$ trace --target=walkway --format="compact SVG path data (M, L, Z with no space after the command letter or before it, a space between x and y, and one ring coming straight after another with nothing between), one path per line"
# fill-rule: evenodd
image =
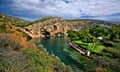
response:
M75 42L71 41L70 40L69 45L77 51L82 55L89 57L90 55L90 51L87 50L74 43Z

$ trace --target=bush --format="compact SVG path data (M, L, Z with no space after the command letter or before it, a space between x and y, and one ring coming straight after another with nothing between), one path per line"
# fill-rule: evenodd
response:
M39 51L34 51L30 49L25 49L24 48L23 53L29 60L30 58L30 65L33 70L33 72L39 72L43 71L44 72L49 72L47 71L52 72L71 72L71 68L70 68L66 66L62 63L60 63L60 61L54 58L49 56L45 53L42 52L38 50Z
M2 47L4 47L8 49L20 50L22 48L33 48L34 50L35 46L29 42L25 41L23 37L21 36L19 36L15 34L14 34L0 33L0 43Z
M5 24L1 24L3 25L0 25L0 32L4 32L6 28Z

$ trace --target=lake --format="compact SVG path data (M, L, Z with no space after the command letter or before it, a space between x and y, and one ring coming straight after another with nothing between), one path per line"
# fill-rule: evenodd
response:
M44 48L50 55L51 55L55 56L59 59L66 64L71 66L72 67L79 68L84 67L81 65L85 62L84 61L86 58L82 56L78 53L72 48L71 48L67 42L68 42L68 38L61 36L57 36L59 37L45 37L38 39L37 40L37 44L36 42L37 46Z

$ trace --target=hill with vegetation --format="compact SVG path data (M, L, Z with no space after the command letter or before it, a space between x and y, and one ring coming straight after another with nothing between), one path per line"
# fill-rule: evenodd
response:
M109 22L97 20L81 19L83 20L64 20L58 17L59 18L50 17L46 17L33 22L31 22L16 18L0 14L0 72L74 72L72 68L71 67L66 65L63 63L58 59L57 59L53 56L48 55L43 49L38 47L33 43L29 41L29 36L27 33L28 31L30 34L35 35L41 34L46 35L56 35L56 33L60 33L64 35L64 31L67 34L70 39L71 40L80 46L90 51L92 59L89 61L84 61L86 62L82 64L80 63L83 67L79 70L85 72L118 72L120 69L120 25L119 23ZM25 32L26 31L27 31L26 33Z
M120 25L119 25L112 27L101 26L98 24L93 26L90 26L80 31L74 31L72 30L68 31L68 35L71 41L72 41L84 49L86 49L91 52L91 55L90 55L92 59L89 63L86 63L86 71L92 71L92 72L96 71L101 72L116 72L120 70L120 64L119 66L120 62ZM87 69L88 67L88 70ZM89 69L90 68L92 69Z
M81 30L92 25L94 25L98 24L102 26L110 27L117 26L115 25L120 24L118 23L110 22L98 20L87 19L73 20L65 20L59 17L46 17L35 21L29 24L31 25L24 27L24 30L31 35L31 38L38 37L53 36L58 35L58 33L63 35L67 35L67 31L70 30L80 31Z
M0 12L0 23L11 24L19 27L23 27L28 26L30 22L25 20L14 17L5 15L6 14L1 14Z
M0 72L72 72L72 68L66 65L59 60L58 59L57 60L55 56L51 56L46 53L42 48L37 47L34 43L30 42L27 38L28 38L28 35L24 34L26 33L20 31L18 27L22 27L21 28L25 26L28 22L14 18L12 18L8 16L4 15L0 15L1 19L0 17Z

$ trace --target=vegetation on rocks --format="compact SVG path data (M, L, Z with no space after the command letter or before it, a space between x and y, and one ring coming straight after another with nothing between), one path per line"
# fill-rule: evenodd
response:
M40 22L43 22L50 19L55 18L53 17L45 17L43 18L42 18L33 22L29 23L32 24Z
M23 27L27 25L26 23L25 25L26 21L24 24L24 21L14 18L12 18L8 16L2 15L1 13L0 18L0 72L72 72L72 68L66 65L59 60L54 57L49 55L41 48L39 48L29 41L26 40L26 38L28 38L26 34L25 33L20 31L16 26L21 27ZM17 23L18 22L20 23Z
M105 27L98 25L94 25L96 26L90 26L89 28L83 29L84 30L77 32L79 31L72 31L72 30L68 32L68 35L72 41L73 41L77 44L90 51L91 51L91 57L93 57L93 59L92 60L88 62L86 60L85 66L86 70L84 71L88 72L90 71L95 72L93 71L102 72L116 72L120 70L120 65L119 67L120 61L119 63L120 59L120 44L119 46L120 42L120 27L118 24L116 27L116 25L112 27Z
M24 40L25 39L21 36L17 36L16 34L0 33L0 71L3 72L68 72L72 71L72 69L59 61L59 60L54 57L50 56L44 51L41 49L37 49L37 47L31 43Z
M14 25L18 27L24 27L29 25L29 21L27 21L17 18L9 16L2 14L0 14L0 22L2 22L6 24L10 24Z
M72 68L66 65L59 60L54 57L49 55L41 48L36 47L33 43L27 41L26 39L28 38L26 34L25 33L20 31L17 27L25 27L27 28L26 26L30 25L29 29L28 27L28 31L32 31L34 25L35 28L35 33L38 31L43 30L48 28L50 24L55 24L59 25L58 23L67 25L65 24L67 23L70 31L68 31L68 35L72 41L86 49L90 50L91 52L91 57L93 57L93 59L88 61L84 61L84 63L83 63L77 59L77 61L82 63L80 71L85 72L118 72L120 69L120 25L112 25L112 23L108 24L109 23L102 25L93 25L97 23L97 20L96 22L95 20L91 21L81 20L83 21L75 20L71 21L67 20L66 23L65 21L58 18L53 20L52 19L51 17L46 17L44 18L31 23L30 22L8 16L1 14L0 15L0 72L72 72ZM50 27L55 29L52 30L56 30L56 28L54 25ZM61 25L60 28L64 33L64 27L63 30ZM74 60L75 58L75 53L71 51L74 55ZM39 23L39 24L32 25L30 24L35 24L33 23ZM38 27L43 27L40 30ZM104 22L100 21L98 23L102 23ZM61 33L54 33L58 35ZM76 31L73 31L74 28ZM42 25L41 23L38 22L42 22ZM81 30L82 31L77 31L79 30ZM46 25L47 27L47 28L45 27ZM36 30L37 28L39 29L37 30ZM82 57L81 60L83 60Z

